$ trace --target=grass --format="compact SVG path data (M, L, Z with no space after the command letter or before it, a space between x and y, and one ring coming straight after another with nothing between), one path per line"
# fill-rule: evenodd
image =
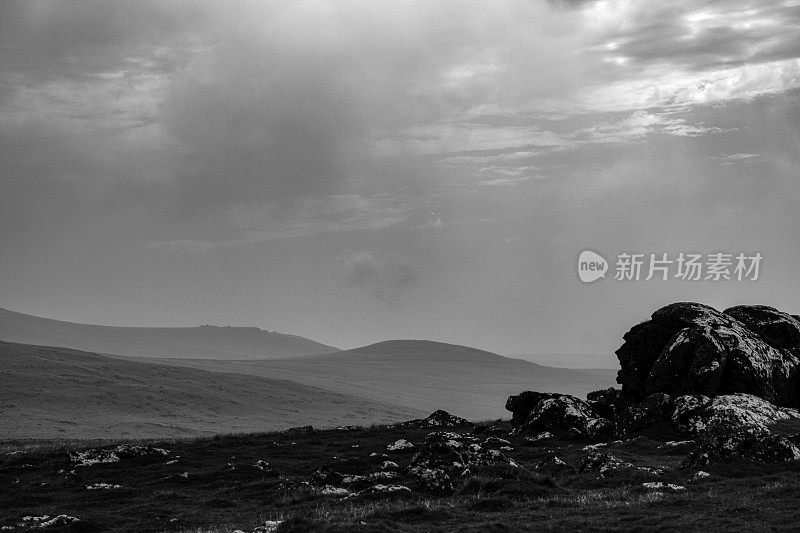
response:
M617 531L640 530L669 531L791 531L800 523L800 463L768 465L737 461L707 467L712 476L692 481L693 471L679 468L681 457L658 448L659 442L648 438L615 444L601 449L637 466L667 467L661 476L632 468L609 472L600 477L596 471L579 474L567 471L548 477L534 472L534 465L552 453L574 466L590 452L582 450L586 442L551 440L529 445L511 437L513 450L507 452L522 468L501 466L478 468L456 481L456 491L447 497L426 493L405 475L396 481L413 489L411 498L367 501L322 495L305 484L316 469L327 468L350 474L374 473L386 457L404 467L415 451L386 452L386 445L402 437L418 444L429 431L379 426L347 431L324 430L305 435L278 433L223 435L189 440L137 441L133 443L166 448L179 460L133 461L74 468L66 452L109 442L53 441L7 441L0 444L0 525L16 524L25 515L70 514L82 519L81 527L63 531L214 532L249 531L266 520L282 520L280 531L394 531L398 532L477 531ZM659 492L642 487L642 482L657 480L686 486L685 492ZM259 458L269 462L279 474L276 478L252 467ZM103 482L122 485L119 490L87 491L86 485ZM75 479L66 479L63 471L76 470Z

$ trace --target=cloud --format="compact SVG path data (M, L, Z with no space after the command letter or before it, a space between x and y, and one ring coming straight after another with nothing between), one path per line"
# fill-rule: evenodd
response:
M388 260L384 257L380 257L369 251L364 250L353 253L344 260L344 279L348 285L362 290L368 295L392 306L398 301L399 297L413 286L416 280L409 265Z
M782 92L800 87L800 48L796 36L800 30L800 8L793 2L769 3L735 0L694 2L684 1L655 4L623 0L619 1L603 0L592 5L583 12L589 33L587 52L607 67L599 75L603 81L583 94L580 104L595 109L625 109L680 104L701 104Z

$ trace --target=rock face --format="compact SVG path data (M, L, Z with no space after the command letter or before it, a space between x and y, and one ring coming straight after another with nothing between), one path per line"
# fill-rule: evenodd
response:
M632 327L624 336L625 343L616 351L621 367L616 380L622 385L622 393L628 403L639 402L656 392L672 396L693 395L713 396L737 393L753 394L779 406L800 406L800 322L796 317L765 306L737 306L721 312L705 305L694 303L675 303L655 311L650 320Z

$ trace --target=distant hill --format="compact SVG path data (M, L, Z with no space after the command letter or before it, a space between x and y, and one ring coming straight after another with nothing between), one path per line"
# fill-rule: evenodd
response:
M427 414L417 410L317 388L279 379L173 367L109 357L70 349L0 342L0 438L121 438L172 437L235 432L257 432L310 424L321 427L349 424L365 425L405 420Z
M511 415L504 408L507 397L526 389L567 393L582 396L593 390L615 386L615 370L580 370L553 368L468 347L429 341L413 340L392 340L337 353L289 359L259 361L161 360L165 363L221 371L288 379L304 384L429 411L443 409L472 420L506 418Z
M94 352L106 353L131 357L239 359L256 359L279 358L335 352L339 349L298 336L266 331L253 327L230 327L208 326L167 328L157 327L123 327L81 324L42 318L15 312L0 308L0 340L21 343L65 347Z

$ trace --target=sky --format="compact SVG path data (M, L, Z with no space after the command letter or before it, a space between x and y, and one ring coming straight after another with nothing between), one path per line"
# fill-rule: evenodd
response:
M206 2L95 1L45 2L0 2L0 307L61 320L116 325L242 325L297 334L344 349L395 338L429 339L473 346L504 354L613 353L626 330L673 301L698 301L721 308L750 302L800 314L800 0L765 2L726 0L651 2L612 0ZM758 279L667 279L614 280L619 254L762 254ZM593 250L609 262L606 277L587 284L579 280L577 259L583 250Z

